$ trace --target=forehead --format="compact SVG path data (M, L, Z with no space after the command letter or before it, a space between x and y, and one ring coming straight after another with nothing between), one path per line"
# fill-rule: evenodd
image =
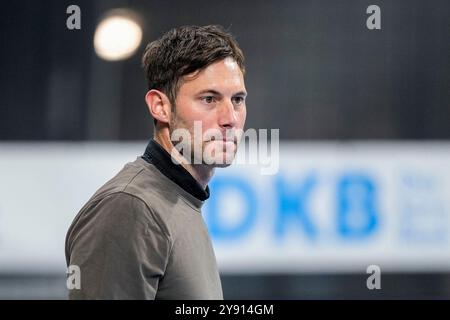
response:
M180 88L180 94L183 90L184 93L206 89L213 89L220 92L225 91L240 91L245 90L244 77L242 72L239 66L234 59L228 57L212 64L201 70L188 75L183 78L183 82Z

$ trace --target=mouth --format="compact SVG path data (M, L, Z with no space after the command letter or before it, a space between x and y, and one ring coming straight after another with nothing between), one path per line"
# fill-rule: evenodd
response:
M229 138L217 139L216 141L215 137L212 137L211 139L204 141L207 142L217 142L228 143L232 143L236 144L237 142L237 138Z

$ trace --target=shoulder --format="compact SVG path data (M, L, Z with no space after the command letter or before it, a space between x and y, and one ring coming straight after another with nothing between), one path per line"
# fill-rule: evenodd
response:
M90 200L79 213L73 222L68 233L69 237L72 238L86 233L95 234L104 234L122 236L137 236L140 234L158 234L163 238L170 242L170 237L167 231L167 228L155 214L153 210L146 203L136 195L121 191L118 191Z

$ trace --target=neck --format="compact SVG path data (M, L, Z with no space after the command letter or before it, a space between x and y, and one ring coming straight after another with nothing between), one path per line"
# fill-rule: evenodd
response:
M168 137L168 135L165 135L157 131L154 136L155 141L159 143L170 155L187 170L202 187L204 190L214 174L214 167L208 165L202 164L193 164L187 163L186 159L175 149L171 141ZM173 149L176 152L172 152Z

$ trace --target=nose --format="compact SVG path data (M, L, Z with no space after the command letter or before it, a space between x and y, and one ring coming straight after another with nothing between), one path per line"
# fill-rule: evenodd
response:
M237 118L237 116L236 111L232 102L230 101L224 101L220 107L218 123L220 127L225 128L232 128L236 126Z

